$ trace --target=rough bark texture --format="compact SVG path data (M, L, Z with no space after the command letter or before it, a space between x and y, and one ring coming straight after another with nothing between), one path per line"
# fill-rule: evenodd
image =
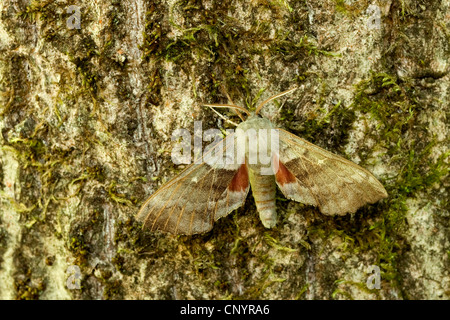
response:
M450 299L449 195L448 188L450 69L450 2L445 0L321 1L268 0L248 1L159 1L127 0L70 2L65 0L51 1L6 0L0 1L0 299L217 299L230 298L281 299ZM277 198L280 220L274 229L265 229L260 222L251 195L243 208L218 221L211 232L191 237L143 232L134 217L141 203L165 181L181 169L171 163L171 133L177 128L193 129L193 120L203 120L203 128L228 128L228 124L200 103L225 103L227 93L237 105L250 105L255 97L262 99L297 85L300 89L280 100L282 110L274 102L263 111L273 116L278 125L320 146L356 162L375 174L387 189L390 198L363 208L352 216L325 217L315 208ZM69 29L67 8L73 4L81 8L81 29ZM366 287L370 266L380 267L381 289ZM79 276L67 271L70 265L80 267L81 289L68 289L67 278ZM238 121L231 113L223 113Z

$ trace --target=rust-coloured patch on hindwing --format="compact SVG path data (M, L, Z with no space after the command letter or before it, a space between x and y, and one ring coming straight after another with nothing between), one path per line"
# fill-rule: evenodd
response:
M279 159L278 155L274 155L273 160L274 162L278 162L278 169L275 175L276 180L279 185L283 186L283 185L296 182L296 178L286 167Z
M237 192L241 192L247 190L249 183L248 171L247 164L245 163L240 166L240 167L237 172L234 176L228 187L229 190L232 191Z

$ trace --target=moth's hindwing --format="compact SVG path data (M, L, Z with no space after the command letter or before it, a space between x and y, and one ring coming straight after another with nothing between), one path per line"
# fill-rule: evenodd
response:
M367 203L373 203L387 196L387 192L381 183L368 171L350 161L331 153L300 138L282 129L277 129L279 133L279 166L276 176L277 185L286 197L293 200L318 207L321 212L328 215L343 215L347 213L353 213L359 208Z
M188 235L206 232L212 229L214 221L228 214L239 207L244 203L249 190L248 170L245 163L241 164L236 161L231 164L226 164L223 157L222 162L216 161L205 161L213 151L226 156L227 149L236 147L234 134L231 134L204 154L201 160L193 163L177 176L164 185L144 203L137 215L137 219L143 222L144 226L152 230L162 230L177 234L184 234Z

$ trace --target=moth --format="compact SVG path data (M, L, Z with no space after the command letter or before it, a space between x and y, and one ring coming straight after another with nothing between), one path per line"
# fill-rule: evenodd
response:
M143 204L136 217L149 230L161 230L176 234L191 235L210 231L216 221L243 205L251 187L259 217L265 228L272 228L278 223L275 202L276 185L286 198L309 205L315 206L325 215L343 215L354 212L363 205L376 202L388 196L383 186L371 173L352 162L332 153L280 128L275 128L269 119L262 117L259 112L265 104L295 90L295 88L271 97L262 102L253 112L233 104L227 105L205 104L210 107L234 109L243 121L237 127L235 132L226 136L223 140L216 144L197 161L191 164L177 176L166 183ZM263 139L247 136L250 131L266 132ZM275 144L269 143L270 138L274 136L278 139ZM266 159L263 164L262 157L269 158L270 170ZM239 148L243 143L247 143L244 148ZM233 158L228 155L241 154ZM246 121L241 112L247 115ZM258 158L258 152L264 149Z

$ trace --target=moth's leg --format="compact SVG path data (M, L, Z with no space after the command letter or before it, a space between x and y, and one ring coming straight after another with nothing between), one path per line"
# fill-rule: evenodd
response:
M226 118L221 114L215 110L212 106L208 105L207 105L211 110L215 112L218 116L227 122L235 126L237 126L239 125L234 122Z

